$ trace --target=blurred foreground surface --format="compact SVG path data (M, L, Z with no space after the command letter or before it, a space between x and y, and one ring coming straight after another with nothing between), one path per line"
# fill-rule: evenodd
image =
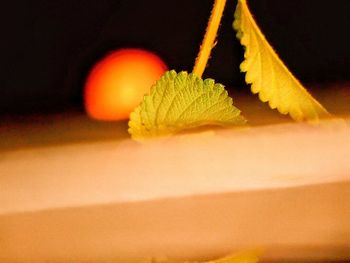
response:
M349 94L346 89L338 88L332 93L318 94L318 98L332 112L347 118L347 126L328 127L314 127L304 124L296 124L259 102L256 97L246 94L233 94L234 101L254 127L248 129L212 131L178 136L173 138L142 145L129 140L126 123L106 123L94 122L79 113L68 113L60 115L19 117L6 119L0 129L0 261L7 262L17 261L46 262L55 261L66 262L99 261L135 262L154 256L180 260L197 260L218 257L240 250L259 247L264 250L263 261L314 262L337 261L350 262L350 132L349 121L350 105Z
M209 259L229 254L241 249L261 248L264 252L261 262L350 262L350 232L349 219L350 183L341 183L276 190L230 193L179 198L170 198L141 202L130 202L84 206L0 215L0 261L5 262L137 262L155 255L161 258L166 257L173 259L192 260Z

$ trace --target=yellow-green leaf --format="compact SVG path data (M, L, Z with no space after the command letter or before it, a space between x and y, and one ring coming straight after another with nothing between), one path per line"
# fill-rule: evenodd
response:
M232 101L223 85L217 84L211 79L202 80L194 74L185 72L177 73L173 70L165 73L156 83L151 89L150 94L145 96L142 102L130 115L129 127L129 131L133 139L139 140L159 136L164 136L174 134L186 129L195 128L206 125L219 125L223 126L230 125L243 125L246 121L240 114L239 110L233 106Z
M251 92L259 94L260 101L267 102L272 109L277 108L280 113L285 114L289 113L292 118L297 121L305 121L318 122L319 118L330 117L330 115L324 107L315 99L311 95L292 74L284 64L270 45L256 23L251 13L245 0L238 0L233 27L237 32L237 36L241 43L245 48L244 60L240 67L241 71L246 73L245 79L248 84L251 84Z

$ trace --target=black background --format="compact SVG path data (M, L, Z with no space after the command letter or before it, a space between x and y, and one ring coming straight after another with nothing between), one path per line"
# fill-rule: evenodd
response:
M171 69L191 71L209 16L213 0L178 0L174 1L144 0L15 0L2 2L0 10L0 114L63 111L73 107L82 109L82 91L86 75L93 64L107 53L121 47L139 47L148 49L157 53L164 59ZM288 0L250 0L251 9L266 36L295 75L305 83L320 83L346 81L350 81L350 18L350 0L325 1L313 0L296 1ZM228 0L218 38L218 43L213 53L204 77L210 77L230 87L244 88L243 75L239 73L238 67L242 59L243 51L235 37L232 27L232 22L236 1Z

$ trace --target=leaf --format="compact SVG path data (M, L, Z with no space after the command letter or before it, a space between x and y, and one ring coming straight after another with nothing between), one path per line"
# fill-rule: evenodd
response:
M145 96L142 102L130 115L129 127L129 131L133 139L139 140L159 136L164 136L174 134L186 129L196 128L201 126L210 125L218 125L222 126L233 125L243 125L247 121L240 115L240 111L232 105L232 100L229 96L223 85L215 83L213 79L209 79L203 80L194 74L185 72L177 73L173 70L165 73L156 83L151 89L150 94Z
M280 113L285 114L289 113L292 118L297 121L305 121L318 122L319 118L329 117L331 116L323 106L315 99L311 95L292 74L284 64L270 45L256 23L251 13L245 0L238 0L233 26L237 33L237 37L245 48L244 56L245 60L241 63L240 68L242 72L246 72L245 78L247 83L251 85L251 90L254 94L259 93L260 100L264 102L268 102L270 107L273 109L277 108Z

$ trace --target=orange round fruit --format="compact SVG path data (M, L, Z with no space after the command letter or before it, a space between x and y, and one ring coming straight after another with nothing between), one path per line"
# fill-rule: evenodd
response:
M129 118L129 115L133 110L142 100L143 96L149 92L151 87L163 74L167 69L167 67L160 57L153 53L145 50L129 48L115 51L106 56L93 67L87 79L84 91L84 99L86 111L90 117L100 120L124 120Z

